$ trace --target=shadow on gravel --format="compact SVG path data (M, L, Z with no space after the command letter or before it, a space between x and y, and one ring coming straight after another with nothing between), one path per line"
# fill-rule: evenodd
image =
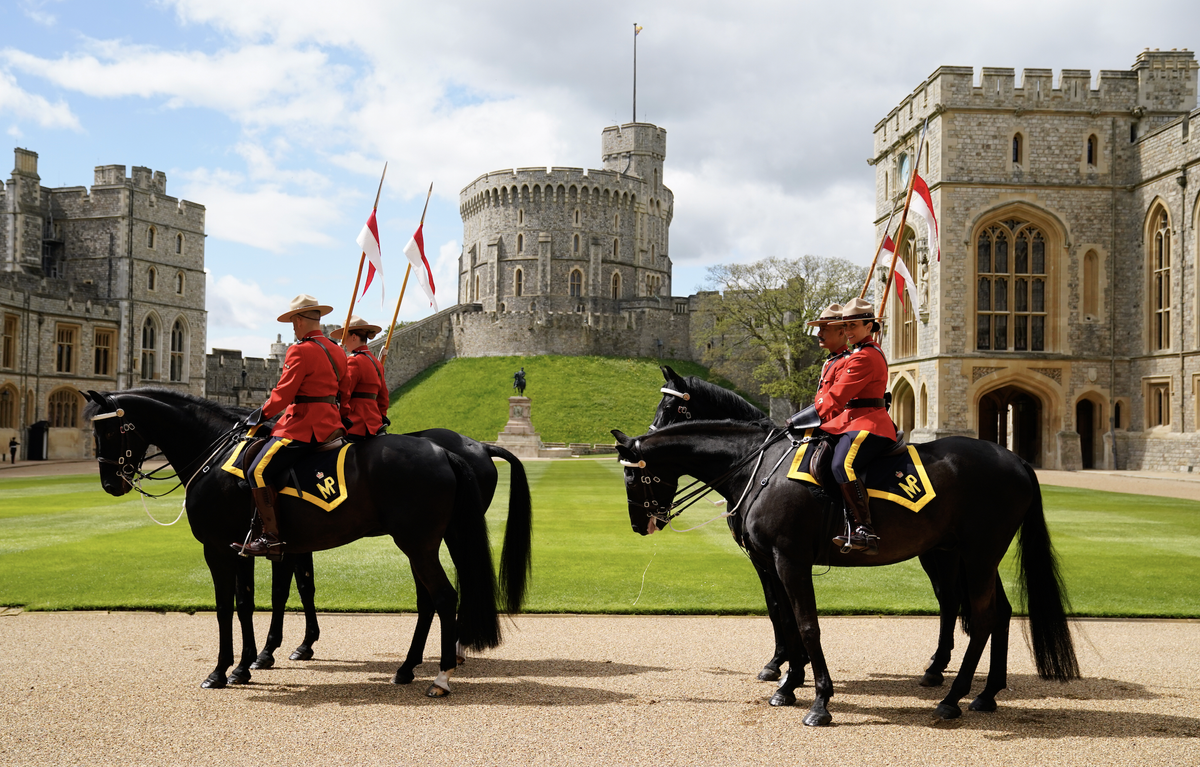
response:
M1136 683L1098 678L1085 678L1064 684L1040 679L1035 675L1009 673L1008 678L1009 688L996 695L999 703L1022 700L1066 699L1075 700L1155 700L1163 697ZM919 675L870 674L867 679L848 679L844 681L834 680L835 692L857 695L913 696L926 700L939 701L944 697L954 679L954 673L947 673L943 686L935 688L922 688L917 684ZM970 694L964 700L964 705L983 688L987 674L977 673Z
M583 687L550 685L523 679L506 682L472 680L455 677L451 680L452 694L447 698L431 699L423 694L432 681L433 675L418 678L410 685L392 685L390 672L386 677L372 677L362 682L324 685L284 685L250 695L249 700L261 703L307 708L330 704L343 706L376 705L430 706L434 707L496 705L525 706L555 706L616 704L635 699L635 695Z
M563 677L586 678L627 676L655 672L679 671L664 667L635 665L603 661L585 661L574 659L552 659L518 660L471 657L456 670L455 679L510 677L529 677L540 678ZM403 656L397 655L382 659L359 661L336 659L317 659L301 663L282 660L274 669L255 673L255 680L261 679L258 675L295 668L310 671L337 673L357 672L393 675L403 661ZM437 656L427 655L424 662L417 670L427 669L436 674Z

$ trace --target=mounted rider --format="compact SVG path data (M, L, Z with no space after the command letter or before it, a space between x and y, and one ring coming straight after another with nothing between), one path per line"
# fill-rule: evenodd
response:
M829 356L823 364L818 383L816 397L820 398L826 393L845 363L845 357L851 351L847 348L845 329L840 325L842 306L832 302L820 315L817 319L806 323L808 327L817 327L816 335L819 346L829 352Z
M822 422L820 429L837 437L833 457L832 472L840 487L848 515L854 519L846 534L832 539L844 551L865 551L868 555L877 554L879 540L873 529L866 488L858 474L876 456L894 447L897 434L886 408L887 362L882 350L872 339L872 335L879 327L873 305L861 298L854 298L841 308L839 317L828 322L826 328L840 328L845 334L846 349L832 356L823 368L814 406ZM837 342L830 336L829 343Z
M340 416L349 440L359 441L378 434L390 423L387 418L389 394L381 363L369 350L367 342L382 330L381 326L373 325L356 315L352 315L347 328L338 328L331 332L329 338L334 341L342 342L348 353L348 373L350 396L341 400Z
M232 544L243 556L277 555L282 553L275 503L276 495L273 484L299 460L323 443L341 435L343 430L339 414L339 397L344 403L351 395L347 360L341 349L321 332L320 318L332 311L332 307L320 304L316 298L303 294L292 299L289 310L278 317L278 321L292 324L297 342L288 348L279 380L262 408L247 420L253 424L283 412L266 443L245 473L262 523L262 534L248 544Z

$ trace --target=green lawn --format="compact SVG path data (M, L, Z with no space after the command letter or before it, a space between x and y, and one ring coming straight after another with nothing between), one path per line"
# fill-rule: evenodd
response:
M619 466L611 458L526 463L534 505L534 569L528 610L549 612L678 613L762 613L763 601L756 577L721 521L687 534L665 532L645 539L630 530ZM149 522L137 497L114 499L102 492L95 475L36 479L0 479L0 604L38 610L105 609L197 610L213 608L212 587L199 545L191 536L186 519L168 529ZM1200 571L1200 503L1045 486L1044 495L1050 528L1061 558L1075 612L1080 615L1200 617L1200 596L1195 588ZM315 556L319 608L328 611L399 611L415 609L411 578L405 561L388 538L376 538ZM883 568L817 570L818 601L824 613L934 613L937 607L924 574L916 561ZM500 544L507 497L507 464L500 464L501 485L489 517L495 544ZM147 503L152 513L163 522L175 519L181 498L177 495ZM680 519L681 527L697 524L721 510L701 502ZM269 603L269 566L259 563L257 601L264 608ZM1011 560L1006 560L1005 581L1012 588Z

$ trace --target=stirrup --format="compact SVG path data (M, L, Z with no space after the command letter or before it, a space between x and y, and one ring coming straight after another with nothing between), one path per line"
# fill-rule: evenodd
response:
M284 542L275 537L264 534L253 540L249 540L249 534L246 541L242 543L232 543L231 547L241 556L249 558L256 556L264 556L274 561L282 558Z

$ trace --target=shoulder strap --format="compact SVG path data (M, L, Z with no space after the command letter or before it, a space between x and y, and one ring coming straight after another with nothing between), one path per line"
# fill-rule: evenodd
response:
M379 377L380 384L382 384L384 379L382 370L379 364L373 356L369 354L367 354L368 359L376 370ZM356 351L351 354L356 357L364 354L364 352Z
M332 355L326 346L317 339L317 337L310 336L305 338L304 341L314 341L318 347L324 351L334 371L336 380L340 385L341 374L334 360Z

